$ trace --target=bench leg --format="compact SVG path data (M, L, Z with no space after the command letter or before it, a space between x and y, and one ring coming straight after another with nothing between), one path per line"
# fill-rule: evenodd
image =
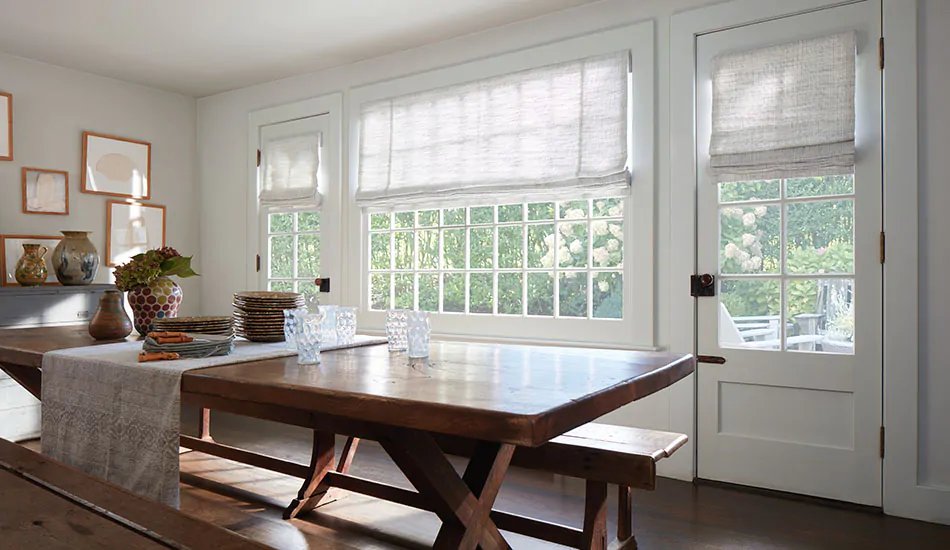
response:
M607 525L606 517L607 511L607 483L588 480L586 484L585 511L582 544L582 550L605 550Z
M629 550L634 550L638 547L632 531L632 515L633 511L632 494L632 489L628 486L618 486L618 525L617 536L622 548Z

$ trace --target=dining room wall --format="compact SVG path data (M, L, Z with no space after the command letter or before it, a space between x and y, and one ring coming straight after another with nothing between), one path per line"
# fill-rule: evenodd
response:
M14 138L14 160L0 162L0 234L59 235L59 230L90 230L91 239L103 258L106 250L106 204L110 197L81 193L82 131L90 131L151 142L151 175L152 195L147 204L166 205L166 243L187 255L196 254L195 263L200 273L202 261L199 246L199 194L197 182L196 99L5 54L0 51L0 91L13 94ZM69 173L69 216L25 214L21 210L21 167L63 170ZM202 285L197 279L180 281L185 297L180 313L191 314L200 311ZM112 269L105 267L104 261L95 281L101 283L110 282Z

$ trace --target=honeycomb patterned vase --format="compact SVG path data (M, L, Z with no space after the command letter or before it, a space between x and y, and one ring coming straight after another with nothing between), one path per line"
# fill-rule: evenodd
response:
M159 277L148 286L134 289L128 292L128 300L133 313L133 323L137 332L144 336L152 330L152 323L157 319L177 317L178 311L183 295L180 286L167 277Z

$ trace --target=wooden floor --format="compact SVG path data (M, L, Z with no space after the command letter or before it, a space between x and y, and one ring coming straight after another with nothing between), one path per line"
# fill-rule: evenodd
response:
M950 549L950 527L717 487L660 479L656 492L635 492L634 529L641 549L912 549ZM294 497L300 482L295 479L194 452L182 456L182 510L282 550L427 548L434 539L439 523L435 515L355 495L328 504L300 520L282 521L281 510ZM513 469L506 479L497 506L513 513L533 513L545 520L580 526L583 508L583 484L575 480ZM306 463L309 458L310 438L305 430L214 413L213 434L218 441ZM352 472L359 475L410 487L379 447L365 443L359 450ZM559 547L506 533L513 549L542 549ZM610 533L615 536L615 498L611 492ZM187 422L183 431L192 433Z

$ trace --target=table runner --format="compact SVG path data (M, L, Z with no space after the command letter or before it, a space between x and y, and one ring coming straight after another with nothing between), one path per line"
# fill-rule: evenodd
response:
M142 342L130 342L55 351L44 355L42 365L42 452L48 456L147 497L175 507L179 504L180 387L182 374L189 370L296 355L283 342L275 344L253 343L238 339L230 356L145 363L136 362ZM382 343L386 339L358 337L354 342L323 348L327 350Z

